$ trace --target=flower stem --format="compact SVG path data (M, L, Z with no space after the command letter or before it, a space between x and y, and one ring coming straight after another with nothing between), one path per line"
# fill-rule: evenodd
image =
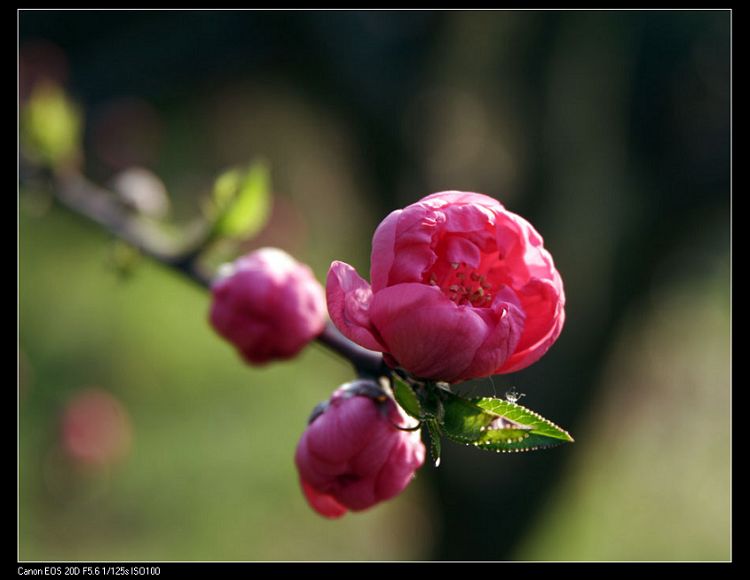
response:
M317 338L318 342L350 361L357 371L360 376L368 376L376 378L389 372L380 353L368 350L358 345L342 335L334 325L328 322L324 330Z

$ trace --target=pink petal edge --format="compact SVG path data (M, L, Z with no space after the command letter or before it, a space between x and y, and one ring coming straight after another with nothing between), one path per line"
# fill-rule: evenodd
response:
M340 261L334 261L329 270L326 282L326 296L329 314L334 324L345 336L361 346L370 350L383 351L384 347L374 334L369 319L369 309L373 294L370 286L357 272L352 266Z

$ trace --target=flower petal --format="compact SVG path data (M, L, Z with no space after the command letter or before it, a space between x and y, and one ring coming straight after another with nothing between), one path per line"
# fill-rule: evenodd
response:
M422 198L418 203L429 205L432 207L439 208L454 204L465 204L478 205L494 209L503 210L502 204L496 199L484 194L452 190L434 193Z
M444 243L444 255L448 262L455 263L464 263L472 268L476 268L480 265L481 257L480 249L471 241L465 237L455 235L445 236Z
M513 272L514 286L517 290L531 278L550 279L555 271L552 258L548 251L543 247L543 239L531 224L523 218L510 212L504 212L498 221L496 232L498 249L505 260L508 269Z
M466 234L467 232L480 231L484 230L487 225L494 225L496 220L496 212L486 206L478 205L459 204L448 207L443 210L446 216L446 221L443 227L445 232Z
M374 332L370 320L370 306L373 296L370 285L363 279L359 275L353 267L343 262L334 261L329 270L326 283L326 295L329 314L336 327L347 337L365 348L378 351L385 350Z
M462 379L468 379L495 374L497 368L501 367L516 349L524 329L525 315L520 307L518 299L510 288L506 288L496 295L491 308L477 310L478 314L484 318L487 326L490 330L485 340L478 350L471 364Z
M419 444L420 438L418 432L412 432L400 439L390 452L390 461L385 463L375 482L375 494L379 501L387 500L400 493L414 477L414 472L424 463L425 455L425 447Z
M321 515L325 517L333 519L338 518L346 514L348 510L333 497L329 495L318 492L311 486L302 479L301 486L304 494L311 507Z
M535 362L544 355L560 334L565 320L565 299L559 274L555 271L553 281L547 280L533 279L518 292L522 307L526 315L526 324L520 340L516 348L516 352L497 369L496 373L508 373L523 369Z
M477 350L487 337L488 329L482 318L469 306L458 306L450 300L436 287L413 283L407 283L385 288L374 296L371 307L371 319L389 352L399 365L418 377L436 379L451 382L461 375L474 359Z
M421 281L423 273L429 269L436 261L436 255L432 248L432 242L442 216L427 208L415 204L404 209L399 216L395 234L394 257L387 278L387 285L392 286L396 284ZM374 252L381 246L374 244L371 261L374 266L380 257ZM375 294L380 291L382 287L374 287ZM378 269L371 266L371 270Z
M394 252L396 243L396 232L400 215L403 210L397 210L390 213L380 224L377 228L373 236L372 243L370 276L373 292L376 292L388 284L388 279L393 263L395 256Z

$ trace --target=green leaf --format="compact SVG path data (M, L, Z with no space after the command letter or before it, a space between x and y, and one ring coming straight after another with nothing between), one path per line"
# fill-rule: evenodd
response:
M498 415L504 420L517 425L521 425L526 429L525 436L519 441L506 441L501 435L497 436L495 431L488 431L486 435L472 443L479 448L498 451L525 451L551 447L567 442L573 442L574 440L569 433L537 413L513 402L495 398L474 398L469 401L488 412Z
M31 160L56 168L77 161L81 149L82 117L79 110L68 97L64 90L53 82L47 81L36 85L20 114L20 134L23 151Z
M415 392L409 384L395 373L393 373L392 380L392 385L395 399L407 414L421 421L423 417L421 406Z
M527 451L554 446L574 440L567 432L535 412L508 400L493 398L465 398L452 392L448 384L431 382L413 385L394 373L392 386L395 398L408 414L422 422L429 434L431 454L436 467L440 461L442 434L456 442L472 445L480 449L507 452Z
M514 444L522 441L528 437L531 427L519 423L492 411L483 408L474 402L447 391L440 392L444 412L442 428L446 435L454 441L476 445L501 444Z
M266 162L256 161L247 168L233 168L222 173L215 181L213 192L213 203L217 211L213 232L215 236L241 239L247 239L259 232L266 223L270 215L271 204L270 181L270 171Z
M428 431L430 442L430 450L434 466L438 468L441 458L441 431L438 422L432 418L424 422Z
M440 394L443 390L438 387L436 383L426 383L418 387L415 391L421 408L422 418L431 419L435 419L441 425L443 421L444 410Z

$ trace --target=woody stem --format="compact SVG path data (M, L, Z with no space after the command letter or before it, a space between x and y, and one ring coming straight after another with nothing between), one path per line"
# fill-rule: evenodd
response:
M77 172L66 173L42 176L45 181L51 181L52 195L59 205L75 215L87 218L109 233L135 247L144 255L182 275L203 288L210 289L213 276L200 264L200 258L209 240L205 238L187 244L179 245L155 226L134 215L119 203L115 195L93 183ZM389 372L380 353L364 349L342 335L329 321L316 340L323 346L350 361L359 375L378 377Z

